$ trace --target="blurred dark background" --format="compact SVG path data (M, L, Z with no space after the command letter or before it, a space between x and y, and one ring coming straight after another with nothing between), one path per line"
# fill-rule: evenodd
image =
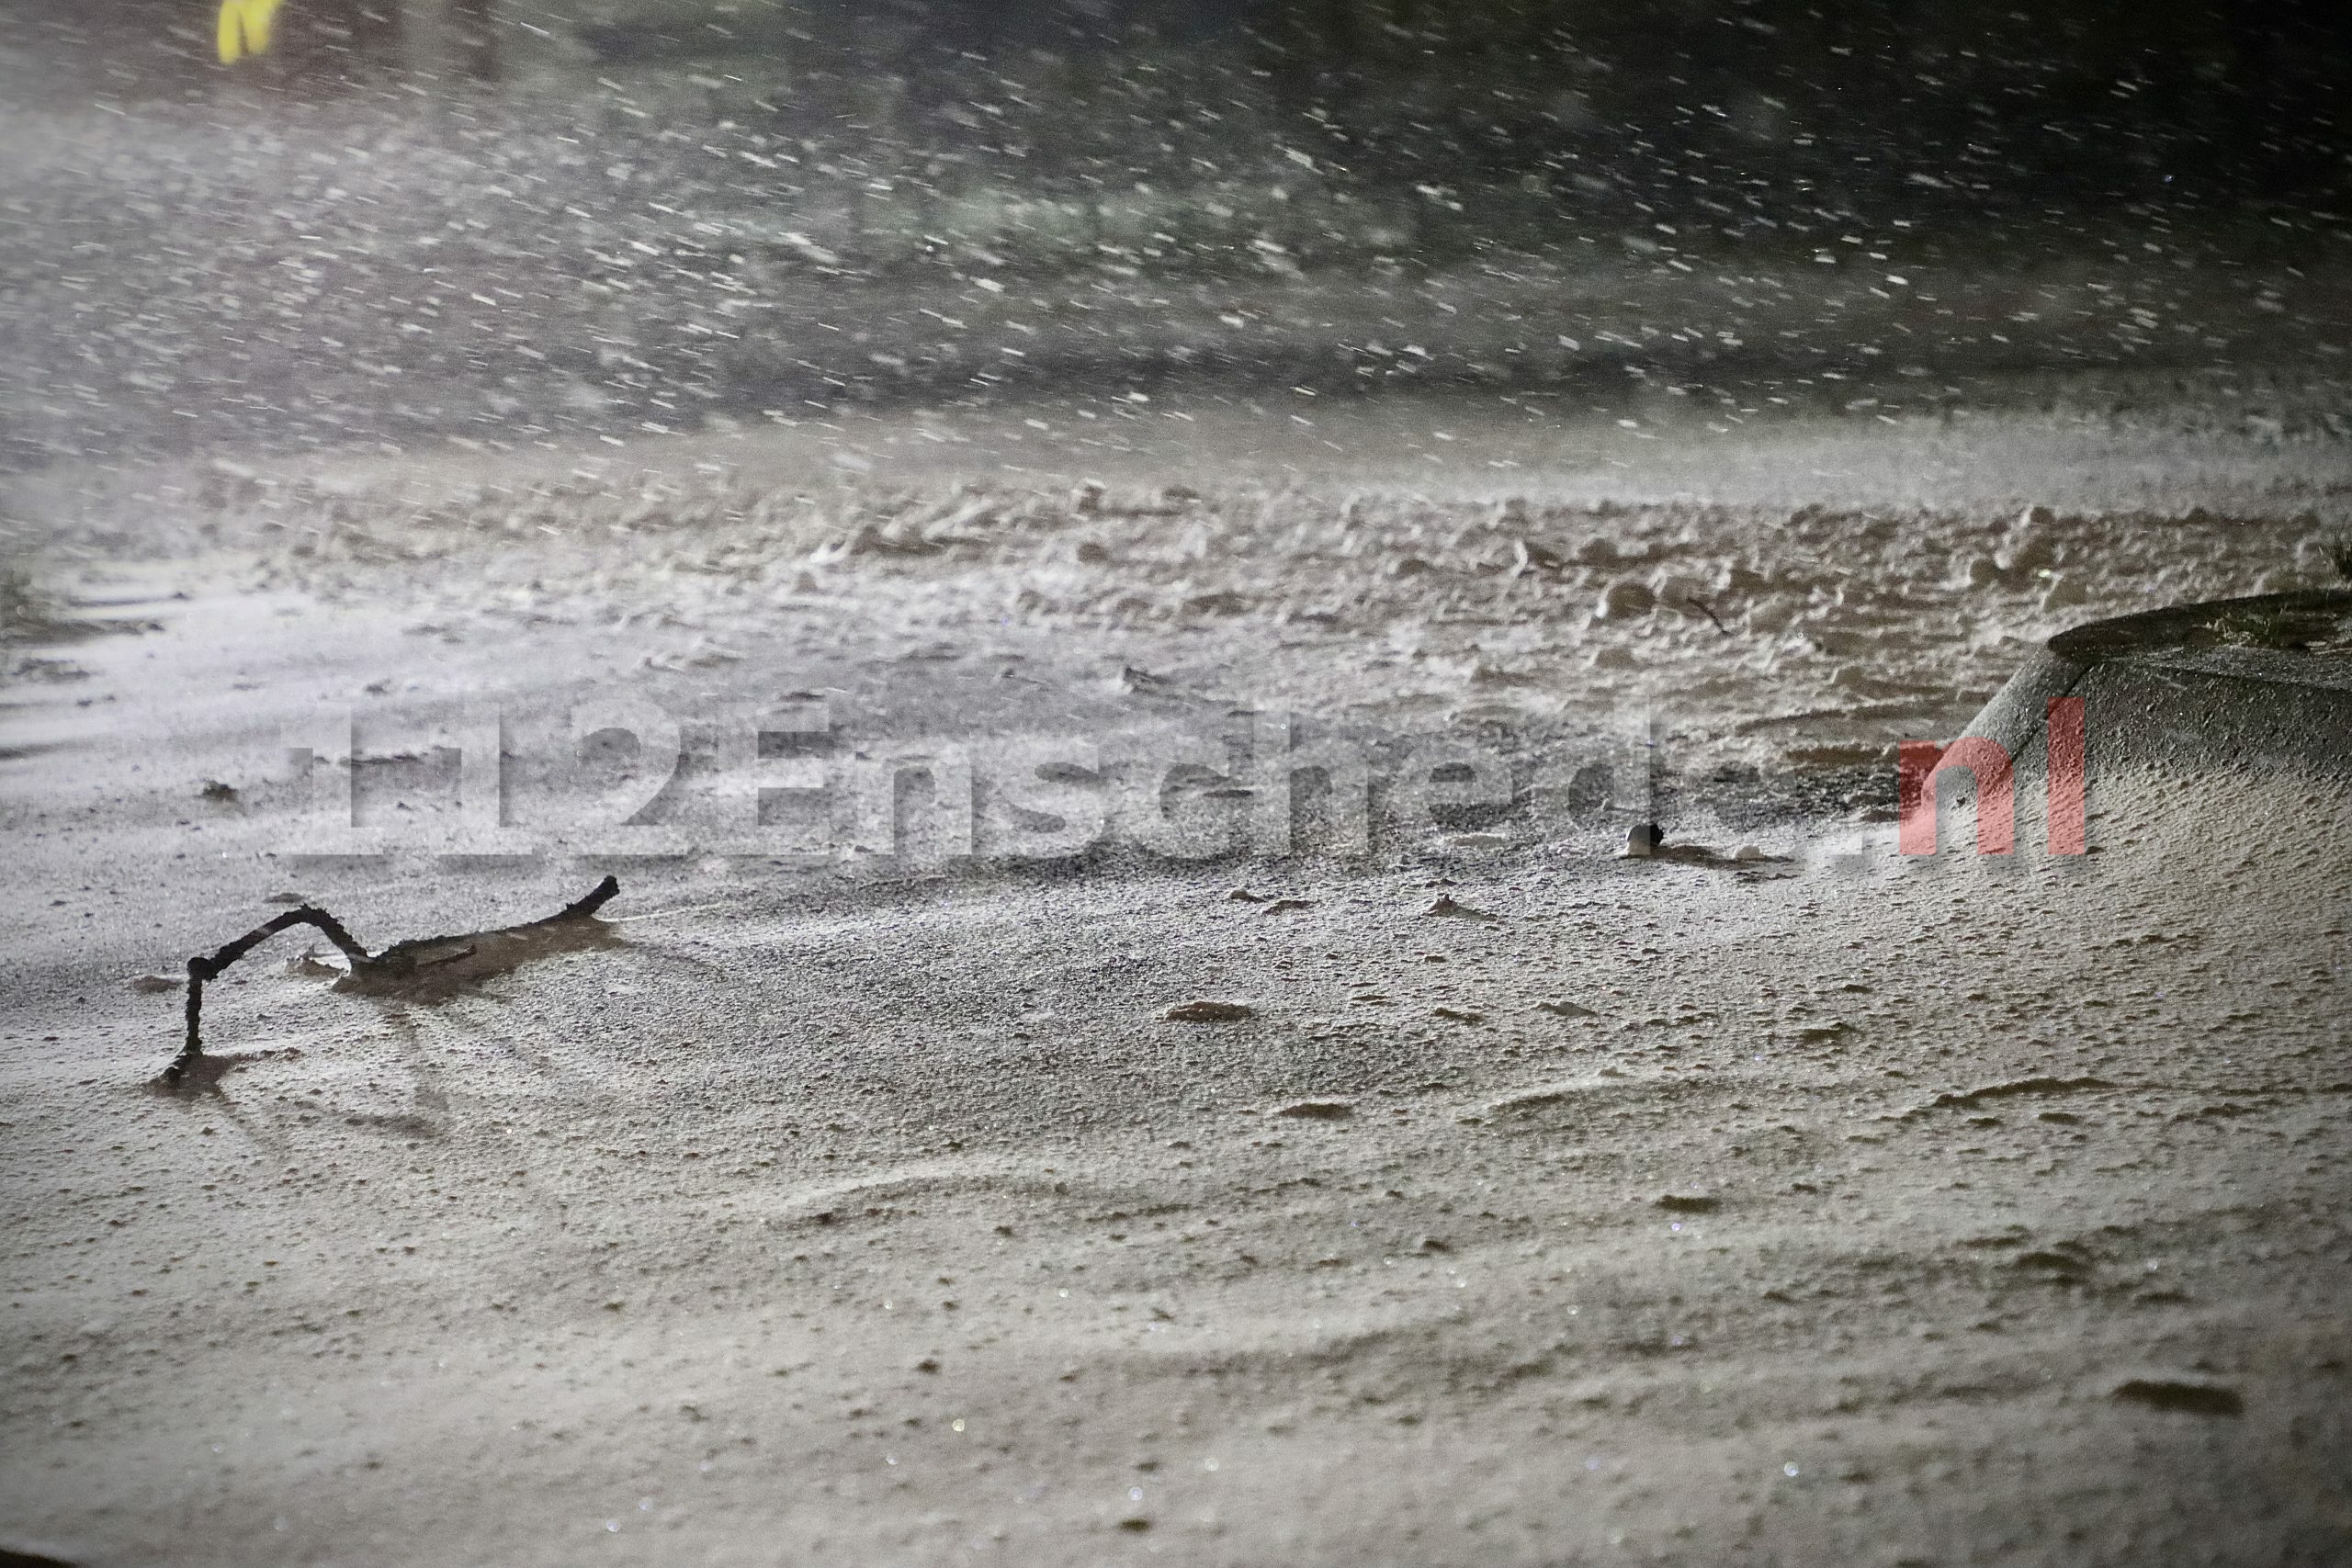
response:
M1186 378L1220 387L1566 386L1598 378L1752 408L1826 397L1860 407L1853 379L1906 367L1908 400L1950 408L1994 372L2337 363L2346 307L2352 8L2342 0L1897 0L1868 6L1782 0L284 0L265 57L223 64L210 0L13 6L0 38L0 117L12 157L0 175L0 465L232 441L324 446L457 431L549 441L847 400L984 398L1022 387L1093 398Z
M1804 0L836 0L827 5L775 5L760 0L589 0L575 6L514 0L287 0L279 10L281 73L322 80L402 61L498 78L581 59L622 66L723 66L741 75L787 65L815 78L890 73L916 103L947 93L973 55L1023 62L1046 53L1079 71L1160 57L1178 66L1216 63L1365 135L1359 157L1460 161L1474 167L1543 167L1594 132L1723 156L1727 170L1757 163L1826 163L1828 150L1889 172L1928 163L2057 180L2070 191L2165 178L2239 181L2256 190L2335 190L2345 180L2345 83L2352 83L2352 5L2331 0L1893 0L1874 5L1806 5ZM153 85L156 55L183 54L191 72L205 69L215 6L208 0L131 0L39 8L18 0L12 48L58 47L69 67L137 62Z
M1035 67L1044 56L1069 73L1055 88L1078 92L1140 63L1232 71L1284 104L1327 115L1362 164L1449 162L1485 173L1555 168L1595 134L1719 163L1726 175L1765 165L1837 166L1842 180L1865 184L1928 165L2055 182L2068 195L2190 179L2263 193L2335 191L2346 179L2345 96L2352 73L2352 7L2338 0L1915 0L1810 5L1799 0L854 0L789 5L763 0L592 0L555 6L515 0L285 0L276 74L311 86L399 63L497 80L582 64L719 71L745 80L788 70L807 89L887 74L918 105L950 94L976 59ZM70 73L138 75L146 90L165 90L174 55L193 73L210 70L211 0L111 0L76 6L15 6L14 50L56 53Z

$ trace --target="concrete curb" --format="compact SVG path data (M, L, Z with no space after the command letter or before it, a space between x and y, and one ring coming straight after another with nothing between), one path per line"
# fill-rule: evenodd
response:
M2006 750L2018 774L2038 780L2047 769L2045 717L2052 699L2075 696L2085 703L2089 776L2114 766L2166 771L2300 768L2352 781L2352 591L2329 590L2260 596L2173 607L2086 625L2054 637L1973 718L1962 736L1993 740Z

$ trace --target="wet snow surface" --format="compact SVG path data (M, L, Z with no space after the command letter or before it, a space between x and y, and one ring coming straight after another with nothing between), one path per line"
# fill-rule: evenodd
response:
M1496 1559L1733 1551L2060 1562L2334 1554L2341 1422L2346 821L2340 787L2294 780L2114 782L2094 796L2093 857L2005 865L1891 854L1889 742L1951 731L2034 635L2146 600L2318 581L2345 478L2335 447L2041 416L1634 432L1483 400L1384 404L1303 426L1218 411L1089 423L1056 407L896 414L548 457L302 459L49 475L35 493L59 520L27 614L117 627L12 655L5 1104L12 1274L5 1498L14 1538L85 1560L576 1562L600 1551L719 1562L786 1555L1094 1562L1171 1547L1200 1560ZM1412 737L1478 741L1510 771L1500 806L1376 838L1371 855L1168 857L1117 836L1065 857L744 854L708 804L761 769L724 721L817 702L833 760L963 743L981 772L1009 740L1185 734L1245 746L1270 713L1391 767ZM211 1069L177 1096L144 1087L177 1042L176 965L299 898L325 904L369 945L539 918L606 870L623 878L607 942L420 997L345 995L286 936L210 989ZM567 714L619 696L681 714L688 765L650 818L685 835L672 859L571 853ZM1621 861L1625 810L1564 815L1536 784L1634 705L1656 711L1668 839L1714 855ZM284 740L328 702L355 709L376 859L303 859ZM515 859L453 859L467 701L503 709Z
M1060 291L844 276L760 288L757 333L726 311L724 236L680 274L690 200L656 227L518 179L368 231L429 159L477 157L447 126L421 149L240 130L220 166L285 174L234 211L163 198L180 143L74 130L15 175L7 277L9 479L0 1179L10 1258L0 1432L0 1544L89 1562L2334 1562L2352 1552L2345 1504L2346 957L2352 837L2340 782L2104 778L2082 860L2045 860L2030 810L2014 861L1893 854L1891 745L1953 733L2041 637L2157 602L2324 583L2347 506L2336 276L2046 260L1918 282L1902 257L1836 288L1764 266L1577 272L1556 258L1354 277L1099 278ZM413 994L355 995L288 934L209 989L209 1067L175 1094L150 1083L177 1044L180 966L286 907L323 904L371 947L537 919L616 872L607 931ZM1364 853L1341 853L1303 789L1295 854L1249 848L1267 789L1246 767L1273 722L1363 758L1379 804ZM813 854L761 837L790 767L865 768L924 756L923 784ZM1152 841L1124 816L1049 853L1040 842L1114 794L1132 756L1182 739L1209 759L1148 798L1210 836ZM355 804L368 854L320 855L295 739ZM1036 810L993 795L1036 741L1100 750ZM1392 813L1417 746L1476 747L1451 806ZM937 825L962 757L975 782L975 853ZM609 286L633 240L672 283L638 297ZM1651 814L1679 854L1616 854ZM820 269L846 254L812 228L785 248ZM628 703L635 752L582 713ZM506 808L481 810L494 735Z

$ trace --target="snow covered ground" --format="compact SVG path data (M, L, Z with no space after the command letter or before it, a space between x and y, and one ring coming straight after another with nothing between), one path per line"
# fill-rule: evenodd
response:
M2338 786L2279 777L2103 781L2084 860L2047 860L2029 818L2014 862L1893 853L1891 744L1952 733L2039 636L2148 603L2323 581L2352 485L2323 381L2259 388L2304 415L2216 418L2246 378L2094 383L2046 376L1938 412L1569 408L1510 389L1362 400L1206 390L867 411L576 446L55 465L19 481L6 720L0 1190L9 1234L0 1543L85 1562L2331 1562L2352 1545L2346 1481L2345 982L2352 822ZM180 964L306 898L371 944L535 919L611 870L607 936L446 993L353 997L286 935L210 990L207 1066L171 1093L150 1082L178 1044ZM1274 717L1364 761L1376 806L1365 853L1343 853L1307 787L1289 856L1250 847L1269 789L1249 762ZM893 809L744 804L806 764L837 790L907 756L931 760ZM285 746L323 720L328 803L354 802L364 855L326 858ZM1435 811L1394 809L1436 742L1476 749L1506 787ZM1644 739L1672 856L1616 856L1643 804L1623 761ZM479 793L486 712L502 718L505 810L486 819ZM1227 772L1121 773L1182 737ZM936 807L966 784L977 778L974 854ZM1137 799L1207 836L1154 841Z

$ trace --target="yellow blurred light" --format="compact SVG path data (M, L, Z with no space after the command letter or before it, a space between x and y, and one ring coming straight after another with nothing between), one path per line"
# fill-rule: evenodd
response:
M217 38L220 60L224 63L232 63L266 52L272 41L272 22L282 0L222 0L219 15Z

